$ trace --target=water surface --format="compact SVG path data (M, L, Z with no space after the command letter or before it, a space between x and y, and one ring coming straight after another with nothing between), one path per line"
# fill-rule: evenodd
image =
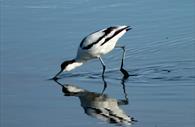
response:
M121 56L122 52L117 49L103 58L107 66L105 77L107 87L104 93L110 98L117 100L128 98L129 104L119 106L125 113L139 121L134 123L130 126L137 127L143 126L146 127L193 127L195 123L195 42L194 17L195 13L193 0L182 1L174 0L153 0L143 1L129 0L119 1L115 0L111 1L99 1L95 0L91 1L86 0L82 1L38 0L28 1L22 0L18 1L4 0L0 0L1 11L1 47L1 107L1 127L8 127L16 126L40 127L44 126L53 127L78 127L83 126L87 127L112 126L118 125L109 123L86 114L82 108L80 100L74 96L64 96L61 86L57 83L48 79L52 77L59 69L60 63L64 60L73 58L76 54L77 48L83 37L96 30L113 25L130 25L133 29L127 33L120 39L118 44L125 45L127 50L125 62L125 67L130 74L135 75L129 77L124 83L127 95L124 94L122 75L119 70ZM74 86L94 93L101 94L105 82L101 78L102 67L98 60L92 60L76 70L63 74L60 83Z

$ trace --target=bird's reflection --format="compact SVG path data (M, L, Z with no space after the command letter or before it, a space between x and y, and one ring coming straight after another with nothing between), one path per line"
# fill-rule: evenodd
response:
M108 95L101 93L91 92L85 89L83 89L77 86L69 84L61 84L60 82L56 81L54 81L62 87L62 91L64 94L64 96L74 96L79 98L81 103L82 108L83 108L85 113L90 116L100 119L109 123L113 123L119 125L130 125L135 121L133 117L128 116L124 111L124 110L120 108L120 105L127 105L128 103L128 99L127 94L125 90L125 83L124 85L125 80L122 80L123 89L124 95L125 96L124 99L117 100L117 99L109 97ZM104 84L107 84L105 80L103 78ZM105 87L103 91L104 91L106 87Z

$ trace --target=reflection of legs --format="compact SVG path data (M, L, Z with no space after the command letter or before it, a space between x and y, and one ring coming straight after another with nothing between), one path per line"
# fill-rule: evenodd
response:
M101 57L99 57L99 59L101 63L103 68L102 77L104 77L104 75L106 67Z
M129 77L129 75L127 71L123 68L123 65L124 61L123 63L125 56L125 51L126 53L125 48L125 46L117 46L114 48L121 48L123 51L122 57L120 70L123 74L125 79Z
M127 105L129 103L128 96L126 92L125 82L125 78L123 77L121 81L121 83L123 87L123 92L125 96L125 99L119 100L118 99L118 104L121 105Z

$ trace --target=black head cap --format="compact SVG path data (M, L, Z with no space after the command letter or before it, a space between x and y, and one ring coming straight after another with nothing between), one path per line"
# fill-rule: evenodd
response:
M75 62L74 58L73 60L64 61L61 65L61 70L63 70L67 67L66 66Z

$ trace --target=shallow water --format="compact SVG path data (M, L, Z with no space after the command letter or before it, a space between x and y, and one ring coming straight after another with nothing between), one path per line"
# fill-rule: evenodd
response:
M61 86L57 83L48 79L52 77L59 69L60 63L64 60L73 58L76 53L77 47L84 36L98 29L112 25L121 24L130 25L133 29L124 35L119 41L120 45L125 45L127 49L125 63L125 68L132 76L123 82L122 75L119 69L122 52L118 49L103 57L107 67L105 75L105 81L102 80L101 75L102 68L98 60L94 60L90 61L81 67L68 73L64 73L59 81L63 85L72 85L96 94L101 94L106 81L107 87L104 93L110 98L117 100L128 98L129 103L124 105L119 106L125 113L139 122L132 122L132 127L171 127L175 126L180 127L193 127L195 124L195 91L195 26L194 22L195 18L194 1L190 0L185 1L149 0L147 2L126 0L122 1L90 1L86 0L82 1L39 0L29 1L22 0L18 1L4 0L0 0L1 12L1 72L1 119L0 123L2 127L23 126L33 127L52 126L58 127L65 126L72 127L79 126L92 127L122 125L120 124L111 124L85 113L80 101L77 96L64 96ZM126 95L124 92L125 85Z

